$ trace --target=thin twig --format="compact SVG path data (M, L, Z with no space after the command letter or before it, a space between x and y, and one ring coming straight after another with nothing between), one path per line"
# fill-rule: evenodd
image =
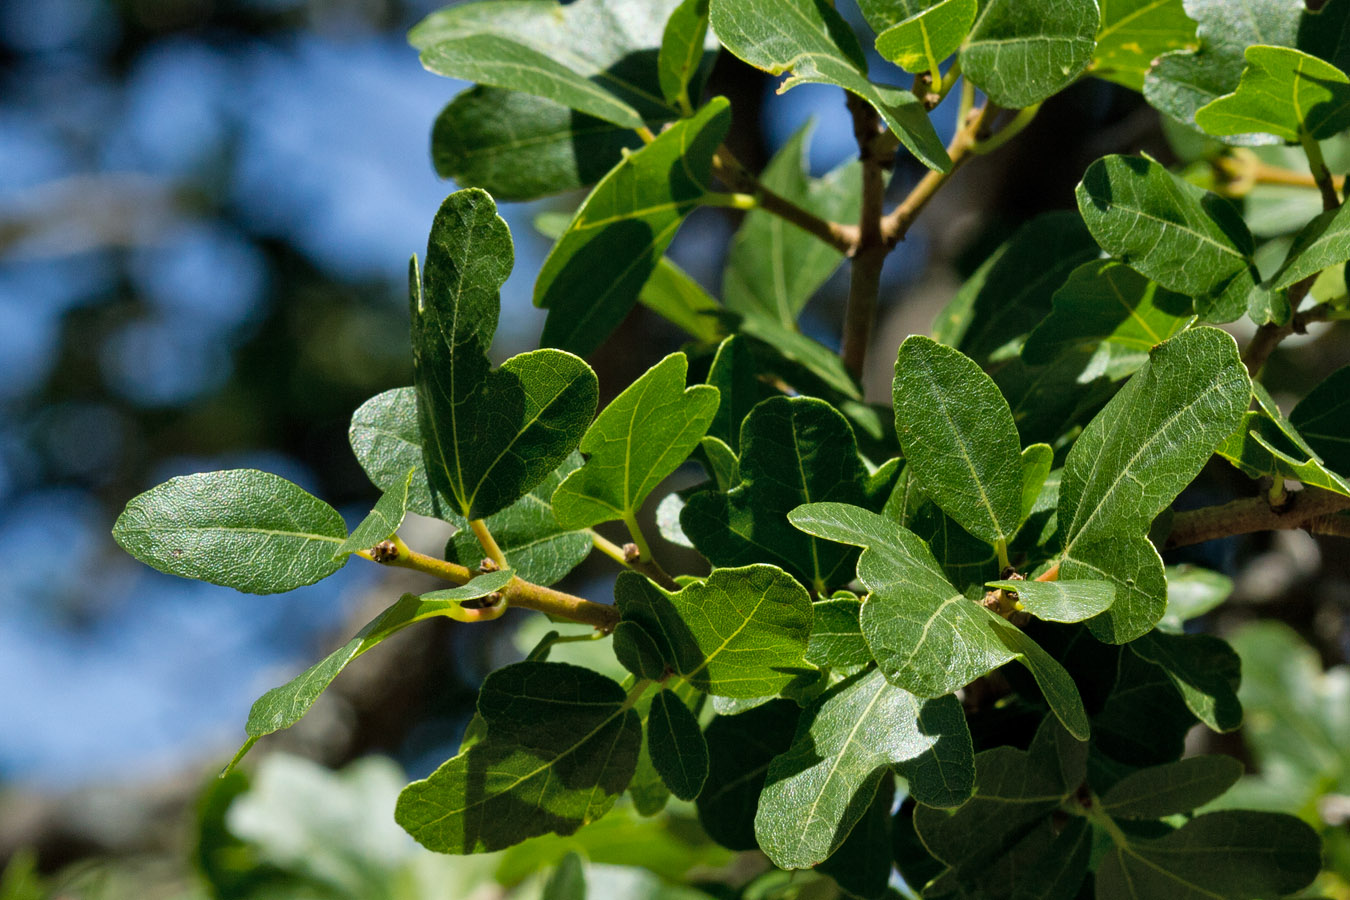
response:
M1292 313L1288 322L1282 325L1267 323L1259 328L1242 354L1242 360L1252 378L1256 377L1271 354L1283 339L1295 333L1304 334L1309 323L1328 319L1332 309L1324 303L1304 311ZM1310 290L1317 277L1316 273L1296 284L1289 289L1289 304L1296 309Z
M724 144L718 150L713 161L714 173L733 191L753 195L757 200L758 208L784 219L808 232L846 255L852 255L856 247L858 237L856 228L827 220L803 208L763 186L735 157Z

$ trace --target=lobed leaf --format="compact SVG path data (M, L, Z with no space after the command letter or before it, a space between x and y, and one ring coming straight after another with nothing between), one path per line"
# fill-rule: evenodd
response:
M1178 690L1190 711L1215 732L1234 731L1242 724L1243 713L1237 692L1241 677L1241 661L1231 647L1221 639L1204 634L1172 634L1154 631L1131 643L1129 648L1142 658L1160 667Z
M804 657L807 662L822 668L845 668L866 665L873 660L861 630L860 621L861 600L849 594L818 601L813 604L814 619L808 647Z
M1059 92L1078 78L1091 64L1101 18L1096 0L989 0L982 8L959 55L963 73L997 105L1012 109L1030 107Z

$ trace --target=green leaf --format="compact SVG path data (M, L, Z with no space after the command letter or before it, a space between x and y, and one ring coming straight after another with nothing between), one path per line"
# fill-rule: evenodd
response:
M1003 580L986 582L986 586L1016 593L1019 607L1040 620L1069 623L1083 621L1105 611L1115 599L1115 588L1110 582L1085 580L1060 580L1048 582Z
M1240 421L1250 396L1250 383L1231 336L1212 328L1194 328L1178 335L1154 349L1149 360L1084 430L1067 456L1060 488L1059 525L1065 543L1060 578L1104 578L1116 583L1117 597L1110 609L1087 623L1099 640L1121 644L1149 631L1165 610L1165 582L1161 560L1146 537L1153 519L1193 480L1213 452Z
M1230 0L1185 0L1185 11L1197 23L1198 49L1170 51L1159 57L1145 78L1144 96L1152 106L1183 123L1195 125L1196 110L1237 87L1245 67L1244 49L1253 44L1296 46L1304 4L1298 0L1251 0L1235 6ZM1272 139L1265 136L1248 136L1240 140L1228 139L1233 143L1270 143Z
M1031 106L1059 92L1078 78L1091 63L1101 19L1096 0L990 0L983 7L960 54L961 71L995 103L1006 108L1015 109Z
M845 897L869 900L881 900L895 896L888 890L892 867L892 810L895 794L894 778L883 778L872 803L835 853L815 867L817 872L833 878Z
M641 290L638 298L640 303L683 330L696 340L705 344L718 344L724 336L718 317L723 308L696 281L666 257L662 257Z
M1190 298L1165 289L1122 263L1112 260L1098 260L1079 265L1055 294L1053 312L1033 330L1022 350L1022 358L1033 365L1049 363L1061 354L1080 348L1093 349L1104 343L1111 348L1113 374L1131 372L1143 364L1152 348L1188 327L1194 321Z
M667 102L680 107L692 107L691 99L688 95L688 88L703 59L705 42L708 32L708 0L683 0L671 14L663 33L658 62L659 76L662 92Z
M1317 834L1299 819L1281 814L1245 811L1224 811L1198 816L1165 837L1154 839L1130 838L1127 844L1115 846L1101 861L1096 878L1096 897L1100 900L1151 900L1156 897L1237 900L1288 895L1308 885L1320 870L1321 848Z
M783 219L760 209L750 210L732 240L723 276L722 297L728 309L750 317L755 315L794 331L802 308L839 265L844 256L834 248ZM855 158L821 178L811 178L807 169L807 151L813 126L809 123L791 137L764 168L759 180L764 187L805 209L833 222L854 222L858 218L861 199L861 165Z
M552 502L553 493L566 477L581 467L583 460L580 453L573 451L557 469L512 505L488 517L484 522L504 554L508 564L523 580L546 586L557 583L589 555L594 545L594 534L587 529L566 528L559 523ZM469 528L462 528L446 546L446 559L475 569L485 554L476 536Z
M1233 731L1241 725L1243 714L1237 691L1241 676L1241 662L1230 646L1221 639L1201 634L1172 634L1154 631L1131 643L1130 648L1142 658L1159 666L1177 688L1187 706L1195 716L1216 732Z
M709 189L713 155L731 122L727 100L714 98L693 117L677 122L649 144L626 157L599 182L580 207L544 263L535 284L534 304L550 310L540 342L586 355L598 347L632 307L684 219Z
M415 469L410 469L401 486L385 492L367 516L337 549L334 555L344 557L361 550L370 548L394 535L402 523L407 511L408 497Z
M729 492L707 491L691 496L680 518L685 533L714 566L738 566L760 561L778 564L821 592L849 581L855 552L813 538L794 529L786 518L789 511L804 503L827 500L861 506L867 502L864 489L867 477L850 424L830 405L814 398L772 398L757 405L743 422L740 441L739 484Z
M1182 631L1185 622L1198 617L1213 609L1224 602L1233 591L1233 579L1219 573L1188 564L1166 568L1167 588L1167 611L1158 625L1159 629L1176 633Z
M1321 213L1299 231L1280 268L1270 280L1273 290L1285 290L1302 280L1331 267L1350 260L1350 215L1344 205L1335 210Z
M873 661L861 629L859 620L861 601L851 595L834 597L813 603L814 619L809 644L805 656L807 662L822 668L844 668L865 665Z
M685 388L688 360L682 352L665 357L621 393L601 412L584 436L579 449L587 456L586 464L569 475L553 494L553 508L562 527L579 528L613 520L634 521L636 512L654 488L684 462L703 437L720 403L717 390L702 384Z
M753 408L762 401L779 393L759 377L761 371L749 338L733 335L721 343L711 365L706 383L719 389L719 407L708 430L708 435L720 439L735 453L739 453L742 424Z
M758 565L735 569L716 569L703 581L695 582L671 594L636 573L622 572L615 586L615 598L622 617L621 628L625 623L639 626L653 642L667 668L707 694L735 698L754 698L772 695L785 688L805 665L803 657L811 632L812 606L804 588L779 568ZM639 666L630 666L630 659L620 658L637 675Z
M1274 414L1263 409L1245 414L1239 428L1215 451L1252 478L1266 477L1297 480L1306 485L1350 496L1350 485L1340 476L1328 469L1288 421L1275 409Z
M940 0L879 33L876 42L877 53L910 73L938 72L940 62L958 50L974 23L979 6L977 0Z
M488 737L443 764L427 778L413 782L401 792L395 812L397 822L425 846L438 852L464 854L498 850L532 836L555 832L568 835L607 812L633 775L642 735L640 721L617 683L593 671L561 663L521 662L489 673L478 696L478 711L487 722Z
M731 490L739 481L739 461L735 454L721 439L706 435L699 444L706 461L706 467L717 489L723 491ZM680 511L685 504L681 503ZM676 524L678 526L678 511ZM692 542L687 545L693 547Z
M1350 474L1350 418L1343 413L1350 400L1350 366L1336 371L1315 388L1294 407L1289 416L1289 421L1324 462L1336 472Z
M889 683L875 668L834 686L804 710L791 747L770 765L754 826L760 846L776 865L788 869L813 867L836 851L872 802L881 779L892 769L908 779L910 788L920 802L943 807L958 806L968 798L974 782L974 756L962 708L953 695L924 702Z
M423 439L419 423L415 388L405 387L388 390L367 400L353 414L349 431L349 441L358 462L373 484L386 493L396 491L410 469L414 472L408 487L407 510L423 516L443 518L462 526L462 520L454 511L454 502L436 491L428 479L424 462Z
M1037 443L1024 448L1021 453L1022 469L1022 492L1019 525L1026 522L1035 510L1049 477L1054 460L1054 450L1046 443Z
M1245 312L1247 296L1259 279L1252 258L1254 245L1251 234L1230 202L1175 177L1153 159L1110 155L1091 164L1077 190L1078 207L1088 227L1101 247L1165 288L1192 297L1198 313L1207 321L1228 322Z
M1287 47L1252 45L1245 49L1247 66L1235 91L1216 99L1195 112L1195 124L1204 131L1215 136L1243 135L1254 132L1272 134L1287 141L1297 142L1305 136L1318 140L1328 138L1350 126L1350 77L1336 67L1309 54Z
M410 273L414 371L426 469L438 493L453 498L455 512L470 520L483 518L511 505L553 472L576 446L595 411L598 393L597 377L583 361L559 350L543 349L513 357L493 372L487 353L497 324L500 303L498 291L513 266L511 237L490 196L476 188L453 193L443 204L432 227L424 276L418 276L415 259Z
M587 900L587 885L581 857L576 852L567 854L558 865L545 884L539 900Z
M697 800L699 820L705 830L717 843L734 850L758 850L754 829L756 811L768 769L773 760L790 747L799 713L797 705L792 700L778 699L734 716L718 715L705 731L710 757L709 775Z
M1188 17L1182 0L1098 0L1101 11L1101 27L1098 33L1091 71L1094 76L1112 81L1137 91L1142 91L1146 76L1156 58L1169 51L1182 50L1195 44L1196 23Z
M1114 784L1101 798L1101 809L1114 818L1139 819L1157 819L1176 814L1189 813L1226 792L1243 774L1243 764L1229 756L1196 756L1165 765L1135 771Z
M914 478L930 499L974 536L996 547L1002 555L1021 522L1023 467L1017 429L1006 401L990 377L970 358L925 336L912 335L899 348L893 387L897 434Z
M319 581L344 566L346 555L335 555L347 536L344 521L332 507L279 476L254 470L229 470L176 477L131 499L114 524L111 535L124 550L142 562L168 574L197 579L255 594L284 592Z
M682 800L691 800L699 796L708 774L708 749L697 720L684 702L669 691L661 690L653 699L647 726L647 739L652 762L673 795Z
M862 49L847 22L830 5L814 0L712 0L711 26L728 51L752 66L776 75L791 70L792 76L779 87L780 93L802 83L831 83L848 90L874 107L886 124L912 154L931 169L946 172L952 164L920 100L911 92L874 84L866 78L866 62Z
M1110 758L1133 767L1157 765L1173 762L1185 752L1187 735L1197 723L1172 681L1163 670L1127 648L1100 645L1085 631L1079 631L1082 636L1075 644L1076 652L1063 661L1082 680L1091 671L1101 672L1102 683L1096 690L1106 690L1105 700L1092 719L1092 736L1094 747ZM1084 689L1092 692L1093 686L1084 683Z
M1073 680L1053 658L1016 627L953 588L927 546L915 534L871 512L837 503L815 503L794 510L790 517L794 525L818 537L865 548L858 562L858 577L872 592L862 606L861 627L871 651L888 681L920 697L938 697L958 689L1015 658L1029 669L1054 713L1072 733L1086 739L1089 725Z
M737 327L740 332L757 339L767 345L761 355L764 366L808 394L837 394L845 401L862 401L862 392L852 374L848 371L837 353L792 328L785 327L773 320L753 315L744 317Z
M415 623L437 617L455 617L464 601L482 598L503 589L516 573L510 570L502 570L477 577L460 587L418 595L406 594L365 626L354 638L287 683L266 692L252 706L245 727L251 741L293 725L311 708L318 698L350 662L401 630Z

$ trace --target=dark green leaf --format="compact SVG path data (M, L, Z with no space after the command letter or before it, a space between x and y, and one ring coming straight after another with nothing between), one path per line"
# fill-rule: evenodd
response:
M1197 24L1188 17L1182 0L1098 0L1101 11L1101 28L1098 33L1091 74L1139 91L1143 89L1145 78L1155 59L1166 52L1188 48L1194 44Z
M1344 205L1335 210L1323 212L1306 225L1296 236L1283 264L1270 280L1272 289L1285 290L1302 280L1331 267L1350 260L1350 215Z
M1264 409L1245 414L1239 428L1215 451L1253 479L1266 477L1298 480L1305 485L1350 496L1350 484L1327 468L1288 421L1276 409L1273 414Z
M784 572L771 566L758 565L737 569L715 569L705 580L692 583L674 594L665 591L642 576L629 572L621 573L615 587L615 598L624 622L639 626L655 643L667 668L708 694L736 698L754 698L772 695L785 688L806 665L802 658L810 637L812 609L806 590Z
M724 336L719 317L722 307L696 281L666 257L662 257L641 290L639 297L640 303L683 330L699 342L706 344L717 344Z
M729 492L706 491L691 497L681 516L682 528L702 554L716 566L734 566L757 562L773 562L796 574L821 592L849 581L855 552L815 539L792 528L786 514L803 503L826 500L863 506L866 473L849 423L827 403L813 398L772 398L757 405L743 423L740 442L739 484Z
M717 489L723 491L730 491L739 481L739 461L735 454L721 439L706 435L699 444L706 462L706 467ZM687 545L693 547L692 542Z
M794 510L790 517L794 525L822 538L865 548L858 562L858 577L871 591L861 610L861 629L879 666L890 682L920 697L938 697L958 689L1015 658L1030 670L1052 710L1072 733L1087 738L1087 718L1072 679L1054 659L1016 627L952 587L930 550L915 534L871 512L837 503L817 503Z
M914 73L925 72L935 73L939 71L938 64L957 50L965 39L975 21L978 5L977 0L939 0L905 18L879 34L876 41L877 52L906 71Z
M535 283L534 303L550 311L540 342L586 355L597 348L628 312L683 221L709 188L713 155L731 121L727 102L716 97L693 117L674 124L651 143L624 158L591 192L546 260Z
M837 354L813 339L792 328L785 327L773 320L753 315L744 318L738 325L739 332L755 338L767 345L764 364L791 384L802 388L802 393L814 394L834 392L850 401L859 401L863 398L860 388Z
M1101 19L1096 0L987 0L960 54L961 71L997 105L1015 109L1031 106L1057 93L1077 79L1091 63Z
M760 402L779 393L759 377L761 371L749 338L733 335L722 342L711 365L706 383L719 389L719 406L707 434L722 440L734 453L739 453L742 424L753 408Z
M1350 366L1335 372L1310 392L1290 413L1289 421L1329 467L1338 473L1350 474L1350 416L1345 415L1345 408L1350 402Z
M662 690L653 699L647 726L648 747L653 764L674 796L684 800L693 800L701 791L708 774L709 759L707 746L696 719L685 703L670 691Z
M883 777L872 804L835 853L815 867L817 872L831 876L845 893L845 897L878 900L892 896L887 890L892 868L891 857L892 840L891 813L895 792L893 778Z
M1243 715L1237 692L1241 677L1241 662L1230 646L1221 639L1201 634L1172 634L1154 631L1131 643L1130 648L1142 658L1159 666L1174 684L1192 713L1214 731L1232 731L1241 726Z
M773 759L786 750L792 741L800 709L791 700L779 699L734 716L719 715L705 731L710 757L709 776L697 801L700 824L715 841L733 850L758 850L754 830L755 814L767 771Z
M866 78L866 62L862 49L846 21L828 4L814 0L712 0L711 25L726 49L747 63L775 75L791 70L792 76L779 87L779 93L803 83L833 84L848 90L873 106L907 149L929 168L946 172L952 164L922 104L912 92L876 85Z
M642 735L640 721L617 683L590 670L561 663L524 662L496 670L487 677L479 694L478 710L487 723L488 737L440 766L428 778L413 782L401 793L395 813L397 821L422 844L438 852L465 854L501 849L532 836L549 833L569 834L606 813L633 775Z
M705 41L708 31L708 0L683 0L672 13L665 27L660 49L658 65L660 85L666 101L675 106L692 108L692 99L688 95L688 88L703 59Z
M1253 45L1244 50L1247 66L1235 91L1218 98L1195 112L1195 124L1207 133L1216 136L1235 136L1254 132L1272 134L1286 141L1297 142L1304 136L1319 140L1328 138L1350 126L1350 77L1336 67L1309 54L1287 47Z
M1074 900L1081 896L1079 889L1087 875L1093 844L1093 832L1084 820L1071 821L1056 835L1052 829L1041 833L1047 838L1054 835L1047 845L1037 844L1035 849L1046 848L1037 856L1026 857L1027 842L1023 842L1014 852L1004 858L1015 866L1018 876L1012 896L1013 900Z
M513 266L513 250L509 231L488 194L473 188L452 194L443 204L433 224L423 278L412 265L412 330L420 428L429 479L441 495L454 498L454 511L467 519L481 519L509 506L549 476L575 448L594 413L598 392L596 376L582 360L561 351L545 349L513 357L493 372L487 355L497 323L500 303L498 291Z
M781 868L808 868L824 860L840 846L872 802L881 779L892 769L906 777L917 800L934 806L957 807L968 798L974 779L974 759L963 711L953 695L924 702L892 685L875 669L837 684L803 711L791 748L771 763L754 826L760 847Z
M1156 819L1180 813L1189 813L1226 792L1243 774L1243 766L1238 760L1225 756L1200 756L1184 759L1167 765L1138 770L1121 779L1101 796L1102 810L1114 818L1139 819Z
M1120 644L1146 633L1160 620L1165 608L1165 583L1161 560L1145 537L1154 518L1193 480L1218 445L1238 425L1250 397L1250 383L1232 338L1214 328L1198 328L1185 331L1154 349L1149 360L1086 428L1068 455L1061 481L1058 520L1065 544L1060 578L1104 578L1117 584L1116 600L1108 611L1088 622L1097 638Z
M410 469L401 486L385 492L367 516L337 549L335 555L346 556L357 551L370 548L394 535L402 523L407 511L409 491L416 469Z
M1115 588L1110 582L1085 580L1058 580L1048 582L1026 581L989 581L986 586L1016 593L1019 607L1040 620L1069 623L1084 621L1108 609L1115 598Z
M162 572L231 587L247 593L264 594L282 592L317 582L343 567L347 555L335 555L347 536L344 521L332 507L279 476L254 470L229 470L176 477L131 499L114 524L112 536L126 552Z
M1248 294L1259 279L1252 258L1255 243L1232 203L1175 177L1157 162L1143 157L1109 156L1092 163L1077 189L1078 207L1088 227L1101 247L1165 288L1192 297L1198 313L1207 321L1228 322L1245 312Z
M906 339L898 351L893 389L897 434L913 475L927 496L971 534L994 546L1006 558L1006 546L1021 524L1023 466L1017 430L1006 401L992 380L967 356L923 336L915 335Z
M1065 664L1083 684L1087 667L1101 671L1106 678L1106 698L1092 718L1092 736L1094 747L1114 760L1126 763L1131 767L1158 765L1173 762L1184 753L1186 737L1197 721L1186 706L1174 684L1164 671L1126 648L1105 647L1084 633L1079 643L1078 659L1065 659Z
M598 416L581 441L580 450L588 457L584 466L569 475L553 494L553 508L561 526L579 528L616 520L634 523L636 513L653 489L687 459L705 433L720 403L716 389L701 384L685 388L688 360L682 352L665 357L623 391Z
M805 656L807 662L823 668L845 668L864 665L871 662L871 655L861 631L859 620L861 603L856 597L842 596L819 601L813 604L814 620L809 644Z

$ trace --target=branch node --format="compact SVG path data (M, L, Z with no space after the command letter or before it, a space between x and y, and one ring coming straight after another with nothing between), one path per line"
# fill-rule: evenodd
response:
M397 544L391 540L386 540L377 544L371 548L371 553L373 561L383 564L388 564L398 559L399 553Z

